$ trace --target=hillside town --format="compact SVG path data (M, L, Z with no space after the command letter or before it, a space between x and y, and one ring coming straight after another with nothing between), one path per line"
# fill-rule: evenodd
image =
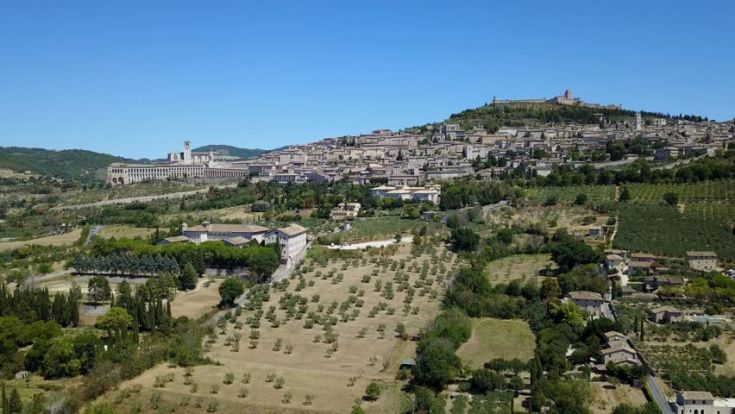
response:
M478 124L467 128L458 123L445 123L395 132L384 128L367 134L323 139L319 141L268 152L255 159L244 160L213 153L192 153L189 141L185 142L184 151L170 153L165 162L152 164L112 164L108 169L107 182L116 185L155 180L198 179L213 181L249 177L258 181L272 181L280 183L329 182L343 179L356 184L382 183L391 186L418 186L437 181L478 174L484 178L503 178L513 174L547 176L556 167L565 165L575 169L591 162L597 168L614 167L631 163L640 158L663 162L712 154L732 142L735 134L731 122L700 121L647 116L636 113L623 122L612 121L599 114L598 123L582 124L569 122L528 127L501 126L493 132ZM541 104L603 109L607 107L585 103L567 90L563 95L547 100L493 100L493 106L531 106ZM631 153L613 154L606 151L607 146L637 140L652 148L650 156Z

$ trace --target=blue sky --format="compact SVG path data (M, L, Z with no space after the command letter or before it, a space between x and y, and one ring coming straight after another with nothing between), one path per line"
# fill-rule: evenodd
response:
M0 146L14 145L53 148L82 148L134 157L160 157L189 138L196 145L215 143L267 148L383 128L396 129L445 119L449 114L490 101L493 96L514 98L555 96L568 87L584 100L673 113L695 113L721 120L735 117L735 2L731 1L505 1L276 1L56 1L7 0L0 2Z

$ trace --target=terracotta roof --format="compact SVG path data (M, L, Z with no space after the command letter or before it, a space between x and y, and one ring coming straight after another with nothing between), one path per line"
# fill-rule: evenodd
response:
M246 224L209 224L207 228L201 225L187 228L186 231L203 232L218 232L241 233L266 233L269 229L263 226Z
M661 306L650 310L650 312L655 313L669 312L674 313L681 313L683 312L674 307L670 306Z
M619 352L625 352L629 353L636 354L636 351L631 348L627 343L620 341L621 342L616 342L615 341L614 346L601 350L601 353L604 355Z
M250 241L247 239L239 236L237 237L230 238L224 240L225 243L233 245L239 245L248 243Z
M693 257L691 256L700 257L706 257L717 258L717 254L715 252L709 251L687 251L686 253L688 257Z
M706 391L682 391L681 393L682 397L686 400L713 400L714 398L713 393Z
M298 235L307 231L307 229L297 224L293 223L292 223L287 226L282 228L277 229L288 236L294 236Z
M185 236L175 236L171 237L165 238L163 240L169 243L186 242L192 242L190 241L192 240Z
M567 295L573 300L595 300L602 301L603 299L599 293L587 291L573 291Z

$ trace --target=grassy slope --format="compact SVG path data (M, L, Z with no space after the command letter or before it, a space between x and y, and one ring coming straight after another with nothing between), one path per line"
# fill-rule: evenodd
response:
M86 180L98 179L104 176L104 170L111 162L130 162L131 160L111 155L91 151L74 149L57 151L35 148L11 147L0 147L0 163L3 167L17 171L29 171L43 175Z
M472 369L482 368L484 363L495 358L513 359L517 358L525 362L532 358L535 347L535 337L527 323L520 320L503 320L491 318L475 319L472 337L458 349L457 354L461 359L463 363L469 365Z

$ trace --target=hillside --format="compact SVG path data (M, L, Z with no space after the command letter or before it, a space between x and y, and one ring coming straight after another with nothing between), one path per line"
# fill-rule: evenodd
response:
M192 151L199 152L207 152L212 151L219 154L223 155L227 155L234 156L245 159L256 158L267 150L257 149L241 148L228 145L207 145L200 147L196 148Z
M57 151L37 148L9 147L0 147L0 167L19 171L29 171L43 175L82 180L91 180L103 178L106 169L109 164L115 162L132 162L129 159L91 151L74 149Z
M498 104L488 104L453 114L444 122L460 124L464 130L469 130L478 125L482 125L491 132L495 132L501 127L505 126L514 127L535 127L551 123L563 123L594 124L599 122L601 114L607 122L630 122L637 111L612 107L593 107L578 105L563 105L552 103L500 103ZM676 116L655 112L640 111L644 120L652 118L678 118L696 121L706 120L708 118L694 115L681 115ZM409 130L425 130L430 126L437 127L441 123L435 123L416 128L409 128Z

